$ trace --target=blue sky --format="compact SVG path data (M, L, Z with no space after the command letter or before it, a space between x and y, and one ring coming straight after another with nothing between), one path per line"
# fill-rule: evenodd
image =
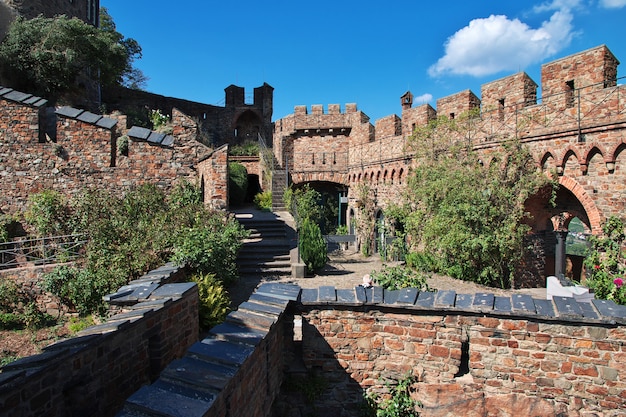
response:
M223 105L224 89L231 84L240 85L251 98L254 88L266 82L275 87L273 121L292 113L295 105L336 104L356 103L358 108L370 116L372 122L387 115L401 113L400 96L409 89L415 95L414 106L428 101L434 108L437 99L468 89L480 96L481 84L524 70L540 85L540 64L604 44L626 65L626 0L573 0L525 1L501 0L424 2L417 0L376 1L330 0L303 1L293 0L249 1L184 0L177 2L157 0L101 0L101 5L108 9L121 33L138 41L143 49L143 58L135 63L149 79L146 91L211 104ZM626 70L619 68L618 77L626 76Z

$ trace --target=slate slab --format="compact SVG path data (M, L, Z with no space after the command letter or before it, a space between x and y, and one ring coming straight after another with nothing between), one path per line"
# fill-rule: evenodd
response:
M434 305L436 306L449 308L454 306L456 298L456 292L452 290L440 290L436 294Z
M618 305L614 301L610 300L601 300L593 299L592 303L603 317L610 318L626 319L626 306Z
M103 117L97 121L96 125L103 128L111 130L117 123L117 120L111 118L105 117Z
M417 298L418 292L419 292L417 288L404 288L399 291L396 301L397 304L408 304L413 305Z
M243 343L254 346L261 342L267 333L267 332L256 329L253 329L229 323L223 323L212 328L209 333L217 338L228 340L239 343Z
M473 302L473 297L475 297L471 294L457 294L456 296L455 307L459 308L460 309L468 309L472 306Z
M538 315L546 317L550 317L552 318L556 317L552 300L533 299L535 305L535 309Z
M103 117L102 116L86 111L78 115L77 120L79 120L85 122L85 123L94 124L99 120Z
M253 312L261 313L270 314L278 316L283 313L284 309L278 306L267 304L262 304L250 301L246 301L239 305L238 310L248 311Z
M527 294L514 294L511 296L512 304L512 310L515 312L528 312L535 313L535 305L533 300L531 296Z
M340 289L336 290L337 301L341 303L349 304L353 304L356 303L356 298L355 291L353 290Z
M302 290L300 298L302 303L314 303L318 301L318 289L316 288L308 289L310 288L306 288Z
M583 303L578 303L582 311L582 313L583 317L591 319L599 319L600 317L597 312L592 303L582 302Z
M205 360L226 364L227 365L238 366L242 365L245 361L254 351L254 347L248 345L236 343L226 340L222 340L211 338L206 338L201 341L194 343L188 350L187 354Z
M164 387L165 383L157 381L157 383L147 386L142 387L127 399L127 404L132 404L142 409L150 410L161 415L172 417L200 417L206 415L215 399L215 395L211 396L208 394L196 394L191 390L185 390L181 387ZM167 397L167 401L162 400Z
M321 302L336 302L337 298L335 288L334 286L322 286L320 287L319 288L319 296L318 300Z
M257 314L249 313L245 311L238 310L232 312L227 315L225 321L246 327L269 331L270 327L276 322L276 316L268 316Z
M357 285L356 287L355 285L355 290L356 298L359 303L366 303L367 301L367 296L365 287L361 286L362 285Z
M482 311L493 310L495 300L495 296L490 293L476 293L471 308L473 309Z
M494 311L499 312L509 313L512 312L512 305L511 298L509 297L496 296L494 300Z
M161 146L170 147L172 147L174 143L174 137L170 135L168 135L162 140L161 145Z
M136 138L143 140L147 140L151 133L151 130L146 128L136 126L132 126L127 133L128 136Z
M396 304L398 298L400 294L400 290L384 290L384 304Z
M435 302L436 294L435 292L421 291L423 292L420 292L415 303L416 306L427 308L431 308L433 307Z
M235 374L238 368L236 368L204 361L188 357L184 357L170 363L161 374L161 378L180 381L187 385L191 385L204 389L207 387L222 390Z
M64 106L57 109L55 112L58 115L64 116L70 118L75 118L83 112L84 111L80 109L76 109L68 106Z
M556 307L557 312L560 317L569 317L582 316L582 311L578 303L573 297L553 296L553 300Z
M17 91L12 91L4 95L4 98L7 99L20 103L33 96L30 94L25 93Z
M165 134L156 132L152 131L154 132L151 132L147 139L148 142L156 144L161 144L162 141L165 136Z
M288 306L289 300L282 299L270 296L263 295L263 294L254 293L250 296L249 301L251 301L279 306L284 309Z
M301 290L299 286L291 284L269 283L264 283L257 289L256 293L262 294L293 301L297 300Z

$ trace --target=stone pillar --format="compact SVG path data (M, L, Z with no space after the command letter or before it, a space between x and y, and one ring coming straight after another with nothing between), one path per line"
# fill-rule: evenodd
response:
M555 233L557 242L555 252L555 276L562 279L565 275L566 263L566 239L568 232L567 230L556 230Z

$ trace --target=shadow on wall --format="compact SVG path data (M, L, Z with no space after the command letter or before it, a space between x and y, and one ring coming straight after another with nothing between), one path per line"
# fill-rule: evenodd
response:
M294 338L295 358L286 373L280 395L273 405L271 417L276 417L288 415L302 415L348 417L357 417L365 415L364 411L365 403L364 399L365 391L346 371L341 365L340 359L342 347L338 346L335 350L330 346L314 325L298 316L294 316ZM307 351L303 352L302 338L307 338ZM298 326L301 322L301 333Z

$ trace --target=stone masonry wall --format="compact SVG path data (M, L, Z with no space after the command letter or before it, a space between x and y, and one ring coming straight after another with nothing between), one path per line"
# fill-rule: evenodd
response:
M626 336L623 320L601 319L595 309L603 310L604 300L593 306L561 297L557 300L512 299L489 298L487 294L463 295L418 293L411 290L376 292L359 291L335 290L331 286L303 291L302 332L303 357L307 370L328 380L333 387L323 393L315 404L317 408L340 417L355 416L364 391L384 393L384 381L401 379L410 371L417 379L414 397L423 403L422 416L485 415L497 409L502 415L617 416L626 412L626 356L623 342ZM451 300L440 304L437 300Z
M129 130L121 127L118 133L117 120L70 107L58 108L51 118L56 119L56 133L53 138L43 133L42 126L47 124L46 100L0 86L0 192L0 210L6 213L14 213L24 210L30 195L47 189L56 190L68 196L75 195L85 188L107 189L119 194L144 183L152 183L167 190L183 179L196 183L198 179L198 163L211 152L208 147L197 141L198 127L193 120L178 110L173 109L173 136L153 132L148 129L134 127ZM117 150L118 139L123 133L128 139L128 150L122 153Z
M138 289L133 305L125 308L121 313L111 316L105 323L85 329L72 338L60 341L46 348L42 354L20 359L2 368L0 374L0 414L6 417L32 415L62 416L81 415L112 416L122 407L124 400L140 387L153 381L167 364L183 355L186 350L198 338L198 288L192 283L158 285L160 281L178 273L178 268L170 266L152 271L115 297L119 301L124 297L130 298L128 288Z
M204 204L216 209L224 209L228 207L228 149L228 145L224 145L199 161L198 166L198 173L204 201Z

